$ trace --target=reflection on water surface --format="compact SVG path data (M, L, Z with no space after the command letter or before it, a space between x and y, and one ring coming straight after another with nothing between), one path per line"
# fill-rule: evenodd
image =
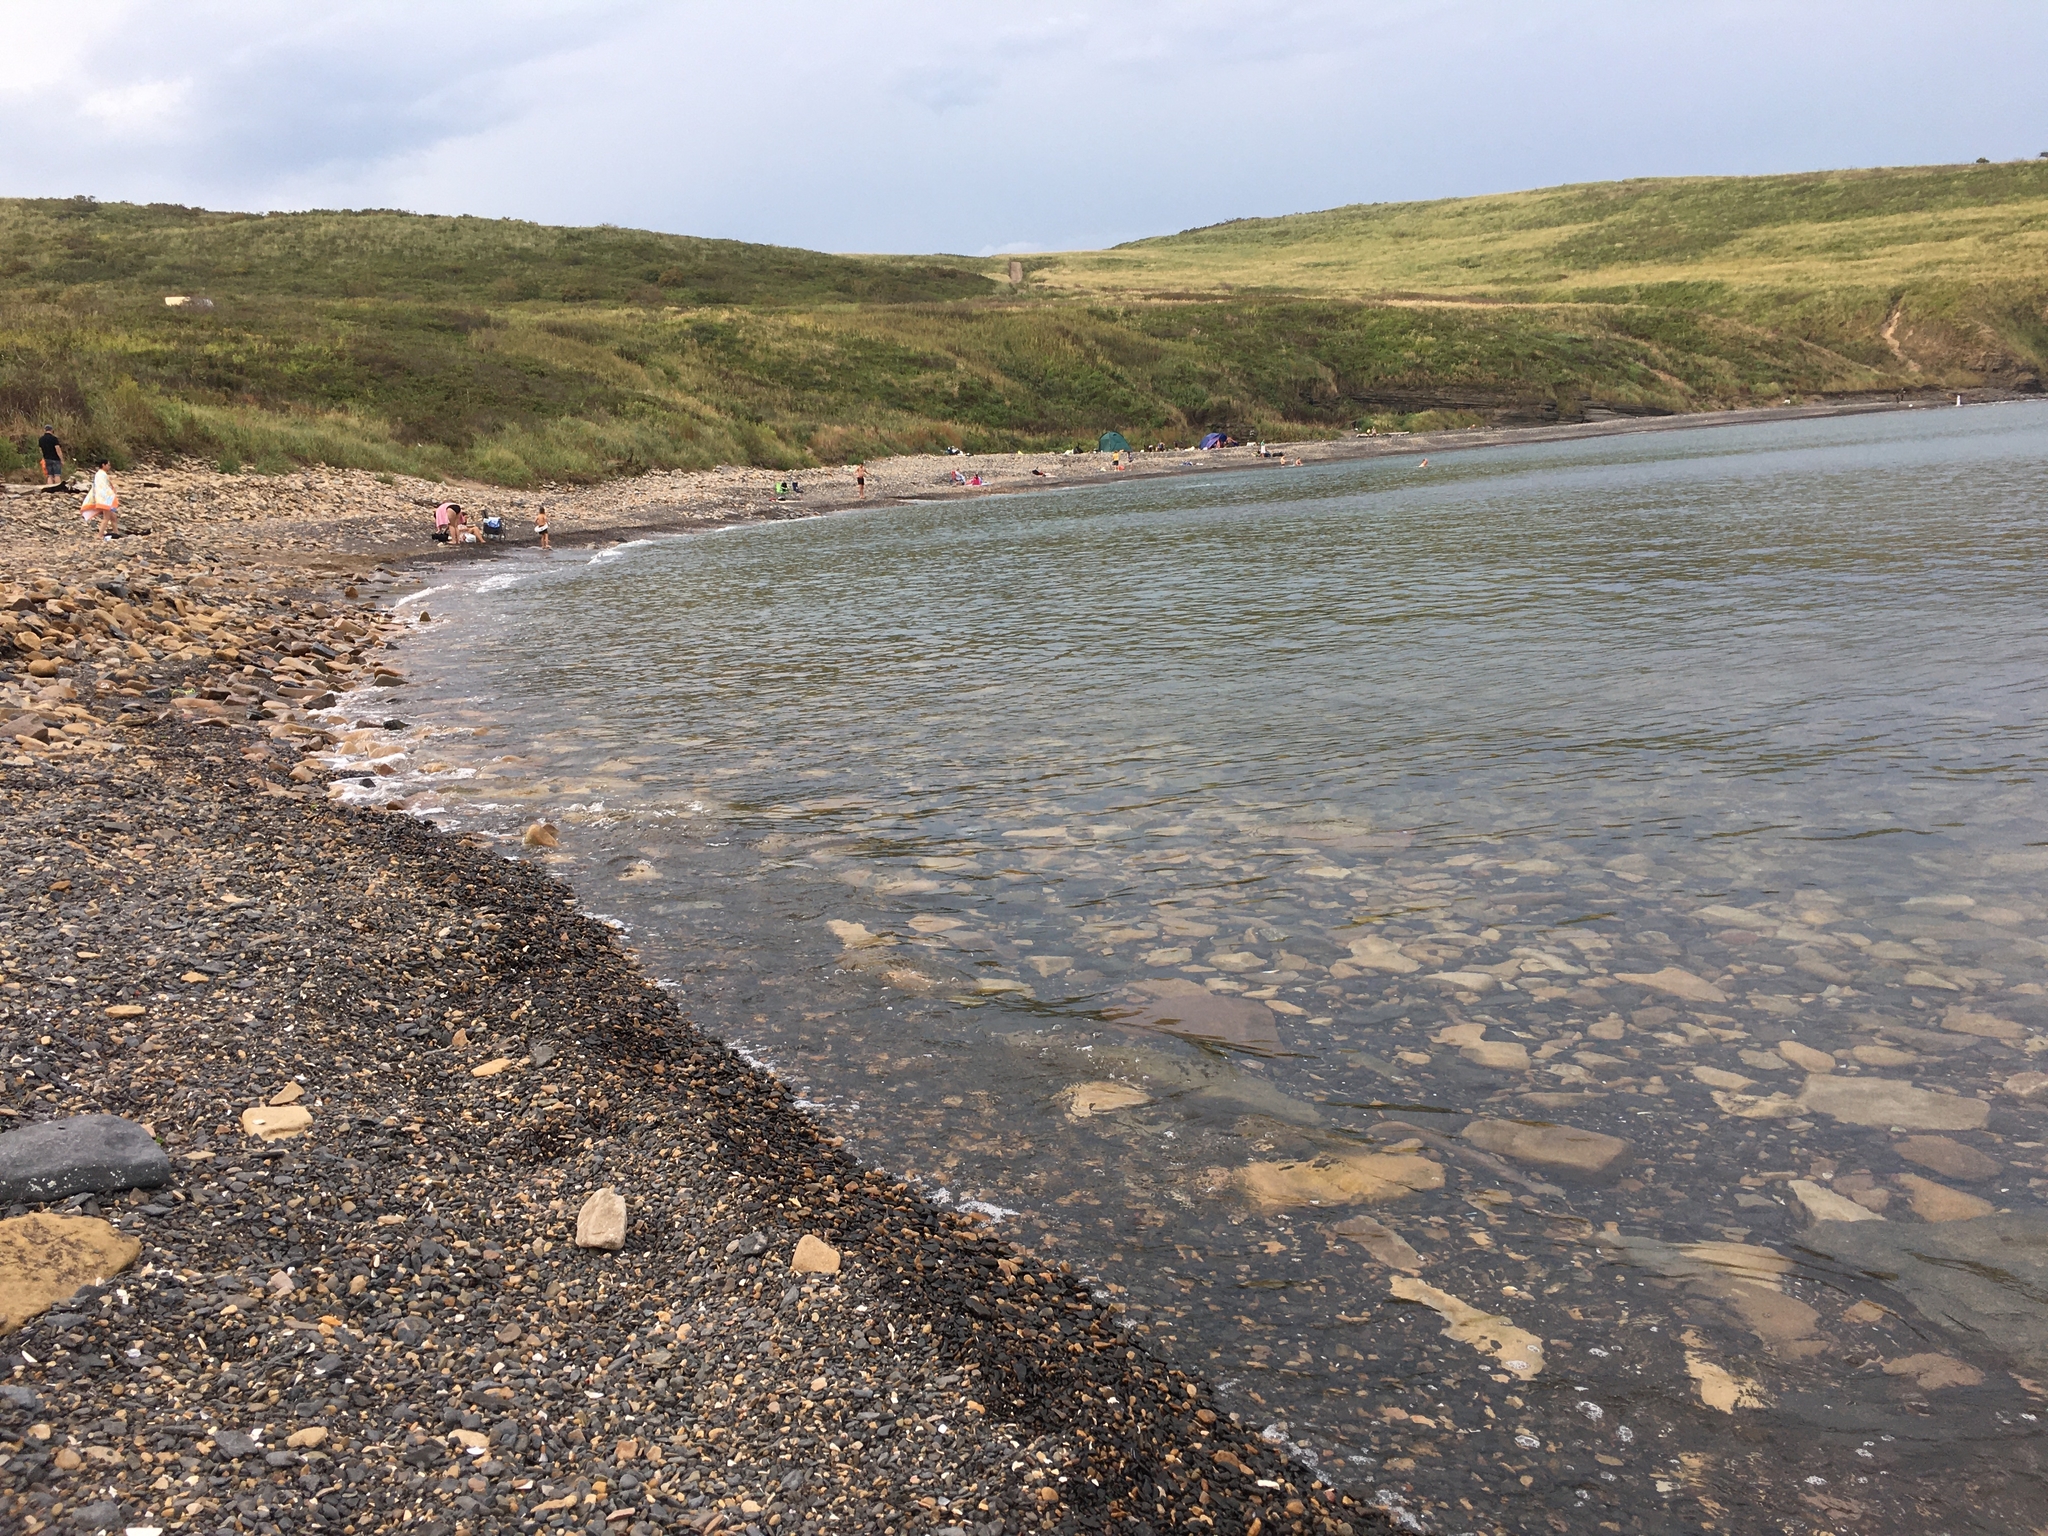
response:
M876 512L478 570L410 641L414 731L388 785L461 826L505 835L540 813L565 822L563 869L707 1025L773 1065L869 1158L1096 1274L1159 1346L1205 1366L1243 1416L1443 1529L2006 1531L2039 1523L2048 1400L2048 995L2041 580L2048 415L2015 407L1703 431L1375 463Z

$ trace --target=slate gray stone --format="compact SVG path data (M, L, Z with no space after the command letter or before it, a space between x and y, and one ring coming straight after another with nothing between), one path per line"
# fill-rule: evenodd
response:
M1799 1239L1801 1245L1897 1289L1930 1321L1988 1351L2003 1354L2035 1370L2048 1370L2048 1216L2032 1212L2001 1214L1945 1223L1865 1222L1816 1222Z
M120 1532L126 1528L125 1506L115 1501L99 1501L75 1508L68 1518L71 1525L80 1532Z
M255 1435L242 1431L222 1430L215 1435L216 1451L219 1456L229 1459L237 1459L258 1453L261 1448Z
M165 1152L141 1125L113 1115L90 1115L44 1121L0 1135L0 1203L51 1201L82 1193L108 1193L134 1188L154 1188L169 1181L173 1169Z

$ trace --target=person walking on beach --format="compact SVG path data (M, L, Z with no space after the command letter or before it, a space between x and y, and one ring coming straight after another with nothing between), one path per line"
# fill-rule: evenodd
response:
M60 485L64 477L64 466L62 460L62 445L51 426L45 425L38 442L47 487Z
M549 532L549 518L547 508L543 505L537 511L534 526L541 550L545 552L551 551Z
M94 474L91 489L81 508L81 512L90 532L96 522L101 537L107 541L117 537L119 501L110 476L110 460L102 459Z

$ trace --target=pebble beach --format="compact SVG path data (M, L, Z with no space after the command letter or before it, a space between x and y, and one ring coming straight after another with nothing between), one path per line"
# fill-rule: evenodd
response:
M23 1531L703 1531L1352 1531L1385 1517L1295 1466L1149 1345L1146 1328L1068 1270L862 1166L794 1104L783 1086L718 1044L719 1019L690 1017L542 870L398 815L333 804L312 754L333 743L318 710L357 682L402 678L383 607L402 539L349 529L404 508L351 510L351 499L449 493L321 470L259 482L185 467L124 475L124 538L84 539L71 497L23 491L8 500L20 557L0 587L0 968L0 1135L99 1116L141 1129L140 1162L11 1192L0 1235L0 1524ZM704 521L736 515L707 490Z

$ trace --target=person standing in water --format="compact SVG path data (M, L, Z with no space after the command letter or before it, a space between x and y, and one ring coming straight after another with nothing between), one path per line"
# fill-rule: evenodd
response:
M540 547L543 551L552 551L549 536L549 520L547 508L543 506L537 510L535 521L535 532L538 538Z

